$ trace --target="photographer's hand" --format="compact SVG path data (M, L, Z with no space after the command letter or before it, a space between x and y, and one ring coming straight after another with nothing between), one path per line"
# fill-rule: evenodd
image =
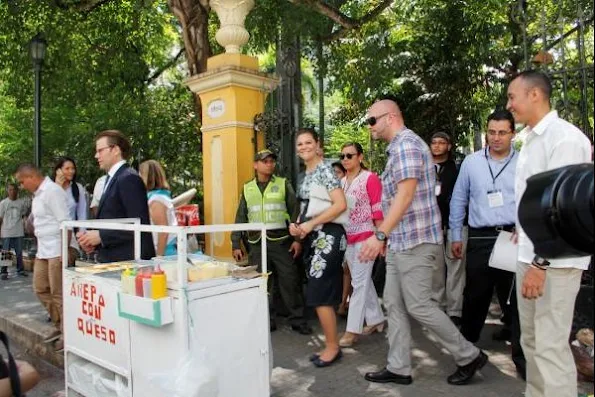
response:
M542 296L544 292L545 281L546 277L546 271L533 266L529 266L524 276L522 286L521 292L523 297L527 299L536 299Z

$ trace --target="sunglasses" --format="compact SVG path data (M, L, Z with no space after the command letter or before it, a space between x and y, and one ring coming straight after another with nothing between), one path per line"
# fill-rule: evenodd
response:
M349 160L356 156L357 156L357 154L349 153L345 154L340 154L339 156L340 160L344 160L345 158Z
M390 113L385 113L378 116L372 116L366 119L365 122L367 124L371 126L374 126L380 118L381 118L389 114Z

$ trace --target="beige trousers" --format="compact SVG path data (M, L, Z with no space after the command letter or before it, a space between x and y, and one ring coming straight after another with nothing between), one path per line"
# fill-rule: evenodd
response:
M410 249L400 252L396 252L389 249L387 255L386 283L383 296L388 315L388 330L387 335L389 346L387 369L391 372L406 376L411 375L412 370L411 355L411 332L409 316L432 332L445 349L452 355L457 365L462 366L467 365L477 358L480 353L479 349L465 339L450 319L432 300L432 276L436 261L441 259L443 252L443 245L424 243Z
M463 295L465 284L466 253L468 236L468 229L465 225L463 228L463 247L462 251L463 255L462 259L453 258L451 250L452 243L451 230L447 229L446 241L444 245L444 254L442 258L436 261L432 276L432 300L438 304L438 306L450 316L462 317Z
M58 330L62 331L62 262L60 257L45 259L36 258L34 265L33 288L39 300L48 312L53 323Z
M546 270L545 290L543 296L535 300L526 299L522 297L521 290L524 276L530 264L518 261L517 266L516 280L519 315L521 330L521 345L526 358L527 370L526 397L577 397L577 372L569 344L569 339L572 323L575 301L580 285L582 270L573 268L550 268Z

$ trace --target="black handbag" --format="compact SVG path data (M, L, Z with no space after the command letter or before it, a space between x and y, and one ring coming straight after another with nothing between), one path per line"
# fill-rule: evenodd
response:
M7 351L8 363L6 363L0 354L0 379L10 378L10 382L12 391L12 395L15 397L24 397L21 393L21 389L20 380L16 363L10 351L9 347L8 338L4 332L0 331L0 338L5 346Z

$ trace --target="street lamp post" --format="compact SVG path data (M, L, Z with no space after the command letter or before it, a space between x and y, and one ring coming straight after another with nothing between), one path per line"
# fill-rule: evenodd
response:
M41 166L41 88L41 74L42 66L46 50L47 43L44 37L43 33L39 33L33 37L30 43L30 54L33 62L35 74L34 120L35 159L35 164L39 169Z

